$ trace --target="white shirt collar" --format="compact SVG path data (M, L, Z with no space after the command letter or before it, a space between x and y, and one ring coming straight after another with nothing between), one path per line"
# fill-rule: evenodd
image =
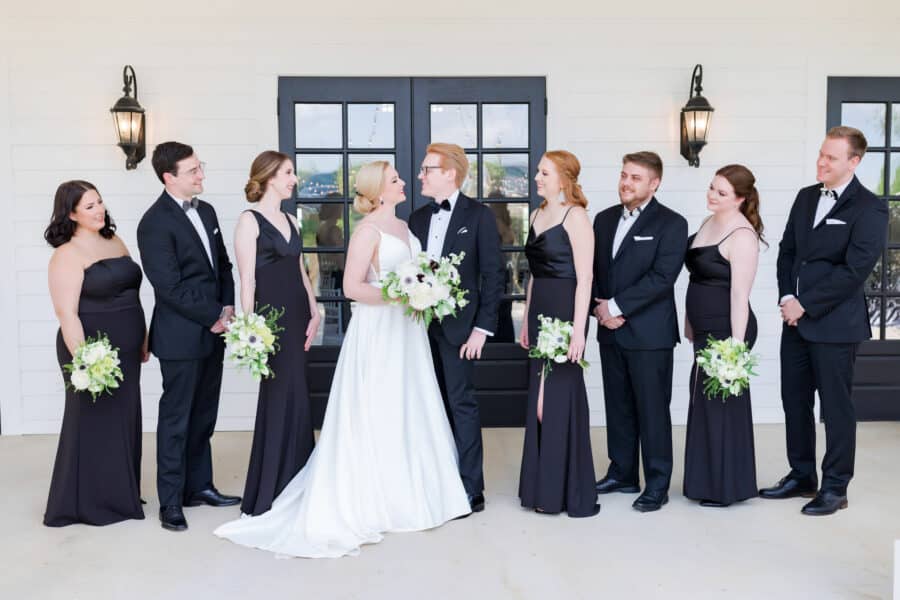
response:
M637 218L640 214L646 207L653 198L653 196L638 206L630 212L624 204L622 204L622 218L624 218L630 213L630 218Z
M166 188L166 192L172 200L178 204L180 208L181 207L183 206L183 202L190 201L191 199L192 198L182 199L180 198L167 189Z
M460 190L456 189L447 199L450 204L451 210L451 214L453 210L460 194Z
M853 175L851 178L843 184L838 186L834 188L826 188L825 184L822 184L821 190L832 189L836 193L836 197L840 198L843 193L849 185L853 180Z

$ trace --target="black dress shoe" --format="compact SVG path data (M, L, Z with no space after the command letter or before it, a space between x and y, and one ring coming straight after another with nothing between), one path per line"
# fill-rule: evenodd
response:
M202 504L206 504L210 506L218 507L222 507L235 505L241 502L241 498L237 496L231 496L222 494L214 487L212 486L205 490L189 494L184 501L184 506L198 506Z
M783 478L775 485L771 487L760 489L759 494L762 498L773 499L783 499L801 496L811 498L815 496L818 487L816 478L799 479L788 475Z
M715 507L719 508L726 507L731 505L731 503L725 503L712 500L704 499L699 502L700 507Z
M161 506L159 516L162 528L172 531L183 531L187 529L188 525L183 513L182 508L178 506L170 505L172 506Z
M596 483L596 491L600 494L604 494L613 492L630 493L637 493L641 490L638 485L616 480L608 476L607 476Z
M831 515L840 510L848 507L848 503L846 495L842 495L832 491L826 490L822 490L816 494L815 498L804 506L801 512L806 515L819 516Z
M469 502L472 512L480 512L484 510L485 506L485 499L483 493L478 494L470 495L468 497Z
M668 502L668 496L666 491L660 490L646 490L633 502L633 508L641 512L650 512L659 510L664 505Z

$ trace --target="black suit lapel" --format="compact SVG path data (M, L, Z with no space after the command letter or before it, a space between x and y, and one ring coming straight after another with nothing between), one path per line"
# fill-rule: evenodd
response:
M610 216L601 222L600 232L602 244L598 247L598 251L603 253L603 258L608 264L612 263L613 258L612 251L616 229L621 218L621 211L610 211Z
M637 220L628 232L620 245L617 253L613 258L614 261L620 258L634 242L634 237L640 234L648 225L652 220L657 208L657 202L654 196L637 217Z
M453 210L441 252L441 256L446 256L451 252L458 237L457 233L461 227L466 221L468 213L470 209L471 200L460 192Z
M170 211L175 221L181 224L183 229L185 229L198 247L201 254L205 260L207 265L216 272L206 252L201 239L196 229L185 212L167 192L163 192L162 200L165 207ZM207 230L207 235L209 232L208 227L204 221L204 226ZM201 221L203 221L202 214Z
M212 218L211 211L205 207L198 206L197 211L207 235L207 237L210 249L210 254L212 258L212 265L214 273L218 273L218 255L214 243L215 236L214 232L215 228L215 224ZM204 256L206 253L204 248L204 250Z

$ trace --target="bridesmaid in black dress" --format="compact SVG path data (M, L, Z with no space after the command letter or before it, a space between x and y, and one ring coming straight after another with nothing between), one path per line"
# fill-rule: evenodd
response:
M117 348L124 380L109 394L102 394L94 401L88 392L66 391L63 420L44 520L46 526L57 527L77 523L105 525L129 519L144 519L140 496L141 440L142 429L140 381L141 363L149 359L144 314L138 297L142 276L140 267L131 259L124 244L114 233L115 228L95 187L86 181L69 181L60 185L56 193L52 220L45 232L45 238L55 249L48 268L50 292L60 325L56 343L59 367L71 362L73 352L86 337L106 334L112 346ZM63 378L68 384L69 376L63 370Z
M550 151L540 161L536 178L538 194L546 198L533 218L525 250L531 271L526 303L528 319L521 329L520 344L525 348L536 345L539 329L538 314L575 323L568 354L569 361L553 365L552 372L542 378L543 359L529 359L529 393L519 491L522 506L543 513L567 512L570 517L589 517L599 512L589 430L589 413L583 370L576 362L583 357L592 277L593 231L585 209L588 204L577 181L580 166L576 157L566 151Z
M241 509L244 514L259 515L269 510L274 499L306 463L314 447L313 425L307 385L306 355L317 331L320 319L314 293L301 259L302 244L295 221L279 209L282 199L289 198L297 181L290 157L277 152L265 151L254 160L245 190L248 201L257 203L258 209L245 211L240 217L235 234L235 248L241 283L241 305L245 312L267 305L285 311L278 323L284 330L278 334L278 348L269 363L276 376L260 382L256 420L250 460Z
M749 297L756 271L763 226L759 214L759 199L753 174L742 165L728 165L717 171L707 194L708 208L713 214L690 239L685 262L691 276L686 301L686 337L693 341L694 353L706 347L710 336L716 340L731 337L746 341L752 348L757 336L757 323L749 303ZM757 496L753 425L749 388L738 396L730 396L723 402L720 397L708 398L703 391L705 375L694 362L690 383L691 393L687 425L683 492L686 497L700 501L701 506L720 507Z

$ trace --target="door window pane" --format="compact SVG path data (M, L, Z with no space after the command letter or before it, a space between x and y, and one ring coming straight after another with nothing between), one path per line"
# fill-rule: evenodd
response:
M900 298L893 297L891 298L886 298L885 323L885 339L900 339ZM872 335L877 339L877 336Z
M342 253L307 252L303 254L304 261L315 295L325 299L342 297L342 283L345 257Z
M887 249L887 256L886 283L887 287L886 292L900 292L900 249Z
M889 243L900 243L900 201L889 201Z
M340 345L342 341L350 320L351 314L351 302L318 301L317 306L319 311L320 317L319 327L314 338L313 345Z
M483 193L485 198L528 198L529 188L528 154L483 154Z
M900 147L900 104L892 104L892 120L893 124L891 138L892 136L891 147Z
M889 194L893 196L900 196L900 153L895 152L890 155L889 178L890 179L889 186ZM900 139L898 139L896 143L900 144Z
M527 202L490 202L486 205L493 211L496 220L502 246L524 246L527 240L529 224L529 206Z
M349 172L349 194L351 203L356 192L356 176L360 168L367 163L379 160L387 161L393 166L395 162L394 154L348 154ZM409 186L409 181L406 185Z
M524 251L516 251L512 252L503 252L503 256L505 273L505 280L504 293L508 295L525 295L527 289L528 279L530 275L528 262L526 257Z
M342 104L315 104L297 103L295 107L295 142L297 148L341 148L343 145Z
M860 163L856 170L856 174L862 184L867 188L877 195L883 195L885 190L884 181L884 162L885 154L881 152L867 152Z
M303 198L339 198L344 196L343 183L343 157L339 154L298 154L296 169L298 180L298 197Z
M875 340L881 339L880 327L881 325L881 298L877 297L867 297L866 299L870 325L871 327L871 337Z
M475 148L477 144L477 112L475 104L432 104L430 108L431 126L431 142L440 142L453 143L465 148Z
M393 148L395 144L394 139L394 104L348 104L348 147L353 148Z
M460 189L462 193L471 198L478 198L478 191L477 187L479 170L478 167L478 156L475 154L466 154L469 164L469 168L466 179L464 181Z
M877 292L881 290L882 274L882 258L879 258L875 266L866 281L865 288L866 292Z
M869 146L882 147L886 145L886 103L841 103L841 124L859 129L865 136Z
M527 148L529 139L528 104L483 104L482 109L482 148Z
M304 249L317 248L344 248L344 203L323 203L321 204L304 204L298 205L298 217L301 227Z

